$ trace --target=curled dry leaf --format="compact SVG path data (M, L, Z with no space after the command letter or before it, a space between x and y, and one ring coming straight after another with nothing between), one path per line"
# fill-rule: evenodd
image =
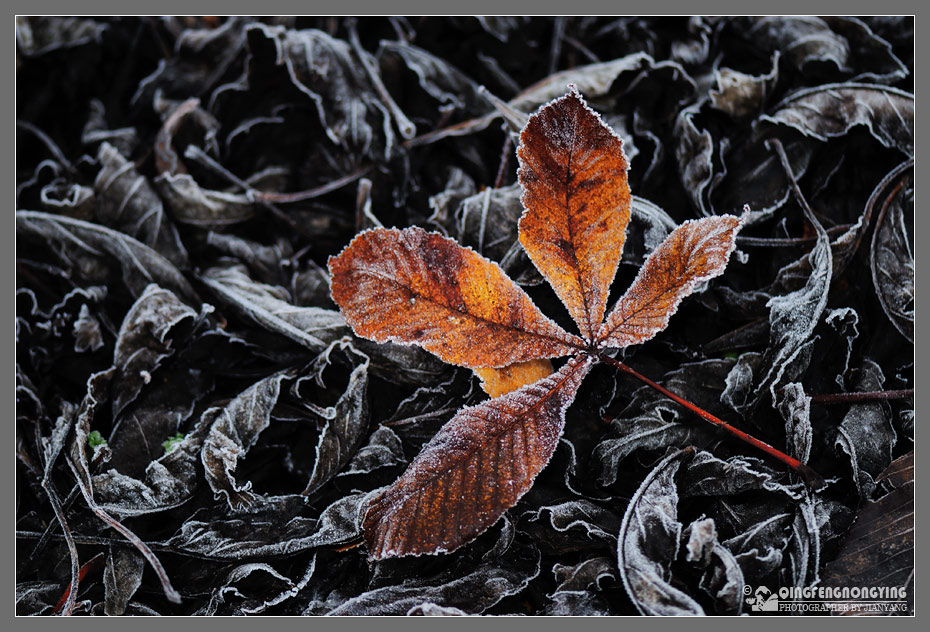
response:
M628 594L641 613L649 615L704 615L704 609L686 594L672 585L669 565L677 557L683 525L677 519L678 492L674 478L680 466L694 455L693 449L685 449L671 454L660 462L645 480L629 503L618 535L618 564L623 582Z
M210 422L210 429L204 441L201 456L206 479L216 497L223 496L233 511L249 507L260 499L259 495L251 491L251 481L240 485L235 476L238 463L258 439L259 434L270 425L271 412L277 402L282 382L290 376L285 372L279 372L255 383L233 399L224 407L213 407L204 412L202 418Z
M874 287L884 312L898 331L912 343L914 338L915 268L913 252L906 225L914 213L914 188L910 174L905 174L884 201L873 235L870 262Z
M183 322L197 319L198 313L178 299L175 294L152 283L146 288L127 314L120 328L114 351L113 363L117 370L114 382L113 414L116 418L130 402L134 400L151 379L151 374L163 361L174 353L169 334Z
M168 219L162 204L150 182L135 169L135 164L129 161L114 147L103 141L96 156L101 166L94 183L95 192L97 197L96 216L100 222L136 238L164 256L177 266L182 268L188 265L188 254L181 241L176 228Z
M534 549L528 551L517 547L513 547L500 558L483 562L465 574L450 581L447 577L411 578L400 585L375 588L345 601L337 607L328 611L327 615L352 616L392 615L416 614L414 608L421 607L431 614L438 614L435 610L442 609L445 615L457 610L465 614L480 614L506 597L518 594L540 573L540 552Z
M318 489L335 475L349 461L358 445L365 437L369 422L369 409L367 393L369 377L368 372L370 361L368 357L354 351L351 345L336 342L332 346L339 346L344 349L347 356L355 355L358 359L350 375L347 387L336 403L331 409L333 416L328 419L321 432L316 449L316 458L311 476L303 492L304 496L310 494Z
M846 134L854 125L864 125L875 138L886 147L895 148L909 156L913 156L915 102L914 95L897 89L879 85L845 83L820 86L795 93L778 105L772 115L764 115L761 120L791 127L808 136L821 140Z
M300 306L283 299L277 288L252 280L240 265L232 268L209 268L200 275L200 279L216 296L221 303L229 306L267 330L281 334L313 351L320 352L346 332L345 322L339 313L325 308Z
M200 304L196 294L185 277L170 261L148 246L125 234L98 224L40 212L18 210L16 214L16 228L18 237L27 237L46 242L59 253L63 260L77 262L75 273L80 277L88 270L94 269L95 262L115 263L120 267L124 284L135 297L139 297L148 285L153 283L170 290L189 303Z
M141 584L145 561L143 557L133 550L124 548L111 546L106 559L106 566L104 570L105 601L104 612L108 615L114 615L118 616L124 614L128 603Z
M378 228L361 233L330 264L332 296L357 335L376 340L418 345L447 361L474 369L493 400L460 411L428 443L402 476L371 503L363 523L370 559L449 552L481 535L526 493L554 453L564 423L565 413L587 371L605 350L647 340L663 329L680 303L697 285L723 272L744 219L726 215L688 222L675 230L650 254L638 278L604 322L609 291L620 261L632 207L621 140L573 89L531 115L521 134L519 178L525 210L518 225L520 243L563 302L580 330L581 338L568 333L545 316L497 264L443 236L414 227L403 230ZM572 354L568 362L553 374L549 358Z

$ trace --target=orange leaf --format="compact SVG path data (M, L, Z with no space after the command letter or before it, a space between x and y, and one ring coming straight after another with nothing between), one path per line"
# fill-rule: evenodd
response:
M552 363L547 359L538 359L498 368L473 368L474 373L482 380L481 385L482 389L493 398L508 393L525 385L531 384L553 373Z
M570 93L546 105L530 118L521 135L517 152L520 163L518 175L523 191L522 201L526 209L519 223L520 240L531 259L565 304L586 340L592 341L604 314L610 287L617 270L630 216L631 196L627 179L628 164L621 147L621 140L585 102L573 88Z
M471 367L493 399L457 413L420 452L400 478L373 499L362 522L370 559L449 552L477 538L525 493L553 455L564 424L565 413L590 367L600 359L615 365L716 424L737 431L601 352L649 339L665 327L680 303L698 284L723 272L744 218L723 216L688 222L674 231L649 257L633 284L604 321L607 298L618 266L630 216L631 199L626 173L628 166L619 139L573 90L542 108L525 124L518 153L525 211L519 221L520 242L566 306L585 338L573 336L545 317L496 264L442 236L417 228L368 231L356 237L340 255L330 260L332 294L355 333L375 340L419 344L448 362ZM575 354L556 374L547 358ZM778 451L742 433L737 435L772 454Z
M497 264L443 236L414 227L406 229L374 229L358 235L340 255L329 260L332 296L356 334L381 342L388 341L419 345L449 363L470 367L498 367L540 358L557 357L575 352L584 342L562 329L538 310L526 293L507 277Z
M476 406L463 409L444 426L422 450L401 477L371 502L363 521L370 559L379 559L407 555L435 554L452 551L474 539L492 525L529 490L534 479L550 460L563 429L565 411L573 400L580 384L593 362L590 358L578 356L572 359L559 371L541 381Z
M665 328L682 300L691 293L698 284L722 273L735 246L735 237L744 220L727 214L698 220L689 220L677 228L650 254L633 283L606 318L597 335L598 347L621 347L644 342Z

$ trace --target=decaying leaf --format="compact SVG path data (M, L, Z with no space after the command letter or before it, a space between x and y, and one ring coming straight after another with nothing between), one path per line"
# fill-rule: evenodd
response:
M255 383L223 407L213 407L203 413L203 418L211 420L209 432L204 441L201 456L207 481L216 494L224 496L232 510L247 508L260 500L259 495L251 491L251 481L241 484L236 480L235 473L238 462L256 442L260 433L269 426L271 412L277 401L283 380L289 376L286 372L279 372Z
M168 357L175 352L168 334L183 322L197 318L197 312L183 303L171 292L153 284L148 286L127 314L120 329L114 352L113 363L117 370L114 380L115 390L113 405L114 417L118 417L122 411L152 379L152 373Z
M266 329L280 334L313 351L320 352L347 331L344 320L338 312L320 307L307 307L296 305L286 299L286 294L272 286L257 282L250 278L241 266L227 268L212 268L203 272L201 279L208 288L214 292L221 301Z
M483 562L462 577L449 581L442 578L425 578L407 582L402 585L377 588L346 601L337 607L328 611L329 615L371 616L376 615L404 615L420 605L428 608L430 603L443 608L456 608L464 613L480 614L507 596L520 592L539 572L540 556L538 550L522 551L514 547L500 559Z
M678 494L674 478L677 471L693 454L693 450L681 450L663 459L645 480L628 506L618 538L618 552L620 573L628 593L642 614L663 615L702 615L705 611L696 601L670 583L669 563L676 558L683 525L677 519Z
M892 462L878 479L891 482L893 489L879 499L868 503L859 511L854 524L845 537L837 557L826 565L820 585L840 587L878 586L906 589L909 611L914 609L914 497L915 491L913 474L914 452L910 453Z
M111 547L104 571L104 580L106 589L105 614L118 616L124 614L127 604L141 584L145 560L133 550L117 547Z
M310 494L327 482L348 462L360 441L364 438L368 430L369 415L368 392L368 380L369 358L360 353L356 353L360 358L350 374L347 386L337 402L325 412L330 413L326 423L321 432L316 451L316 458L311 476L302 494ZM346 348L353 351L349 345L339 345Z
M121 268L123 282L135 296L140 296L149 284L156 283L190 302L196 302L196 294L180 271L167 259L144 244L125 234L98 224L45 213L21 210L16 212L17 233L22 236L41 240L55 248L63 258L75 263L76 274L94 277L100 274L97 270L97 260L106 263L115 262ZM104 278L94 279L105 283L110 279Z
M877 220L871 247L871 263L874 288L884 311L895 327L904 337L913 343L914 333L914 279L915 271L911 243L906 224L913 221L914 189L911 178L905 175L883 202L882 209Z
M178 531L166 541L167 545L206 559L219 560L244 560L270 556L288 556L319 547L343 545L358 538L360 531L359 524L370 494L349 494L325 508L317 518L294 515L293 506L302 507L305 499L301 496L281 497L268 503L272 511L279 504L290 511L274 511L224 519L193 517L185 522Z
M763 116L762 120L790 126L805 134L821 140L847 133L853 125L864 125L885 147L893 147L908 155L913 155L914 95L887 86L850 83L823 86L798 92L779 104L772 115Z
M771 298L766 305L770 308L770 342L763 359L763 372L758 390L759 398L767 395L775 399L775 388L780 385L793 362L809 349L810 337L822 315L828 299L833 263L830 241L824 228L817 218L811 214L809 219L817 237L816 243L810 253L811 273L805 285L796 291ZM758 398L749 406L751 407L758 403ZM764 395L764 389L768 389L768 393Z
M876 486L876 478L889 467L892 461L892 451L897 439L890 417L890 410L886 404L881 401L854 403L850 406L837 430L835 447L848 455L856 489L863 500L871 499ZM856 379L851 386L857 391L881 391L885 378L880 368L874 361L866 359L858 369Z
M159 199L150 183L136 171L134 164L123 157L118 150L107 142L103 142L100 146L97 157L102 166L95 180L95 190L97 198L96 216L100 222L135 237L161 254L179 267L187 267L188 256L175 227L169 220Z

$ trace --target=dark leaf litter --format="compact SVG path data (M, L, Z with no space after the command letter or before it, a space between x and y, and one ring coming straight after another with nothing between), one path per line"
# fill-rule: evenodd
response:
M758 614L744 596L759 587L898 585L913 591L913 399L822 404L816 395L914 388L913 18L523 18L87 18L17 17L17 292L16 296L17 614L51 614L58 606L89 614L463 615ZM355 338L330 298L325 263L363 229L380 225L437 230L497 262L563 327L570 321L516 239L521 204L512 135L536 108L563 93L571 82L624 140L633 197L631 225L611 298L621 295L647 254L685 219L753 209L727 272L684 303L668 329L623 359L670 389L812 466L829 484L811 492L780 467L718 434L668 399L599 365L577 393L553 460L518 504L476 541L451 554L367 563L360 524L371 496L393 480L454 412L484 399L474 377L416 349ZM813 214L802 212L774 146L779 142Z

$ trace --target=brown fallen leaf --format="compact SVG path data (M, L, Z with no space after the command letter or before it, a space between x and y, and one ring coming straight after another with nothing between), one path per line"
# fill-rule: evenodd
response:
M371 503L363 523L370 556L376 559L401 555L435 554L454 550L484 532L531 487L533 480L549 461L561 435L565 412L592 363L588 357L575 356L559 371L540 381L473 407L463 409L441 428L399 479Z
M497 264L437 233L430 233L419 228L403 229L377 229L360 233L340 255L329 261L332 296L357 334L379 342L417 344L447 362L468 367L500 367L539 358L568 355L583 346L583 341L569 334L541 313L526 293L507 277Z
M378 228L361 233L339 255L329 260L333 298L358 336L421 346L448 362L474 369L494 399L457 413L422 450L402 476L371 502L363 522L370 559L449 552L478 537L525 494L551 457L562 431L566 410L590 367L609 350L646 340L664 328L682 300L700 284L724 271L743 219L726 215L691 221L676 229L648 258L635 282L604 321L608 294L618 266L630 216L631 199L621 141L574 89L533 114L521 134L519 177L526 209L519 223L520 242L566 306L582 336L571 335L541 313L517 285L495 263L445 237L415 227L403 230ZM567 364L551 375L550 358L572 355Z
M604 315L610 287L618 267L630 217L631 195L627 180L628 164L622 150L622 141L576 93L571 93L546 106L530 119L520 136L518 177L523 191L522 201L526 209L519 223L519 239L530 258L562 300L586 339L592 339Z
M697 285L718 275L726 265L734 246L734 237L741 224L740 218L725 215L686 222L674 230L668 237L648 258L630 288L617 303L599 329L597 336L598 343L611 347L623 347L644 342L666 327L671 316L685 297L693 292Z
M879 476L875 482L884 481L893 488L889 493L861 508L852 527L846 535L837 557L826 565L820 585L834 587L898 587L906 590L909 612L913 613L914 551L914 451L892 462ZM864 613L849 610L848 614L880 614L875 612ZM897 599L886 599L891 603Z

